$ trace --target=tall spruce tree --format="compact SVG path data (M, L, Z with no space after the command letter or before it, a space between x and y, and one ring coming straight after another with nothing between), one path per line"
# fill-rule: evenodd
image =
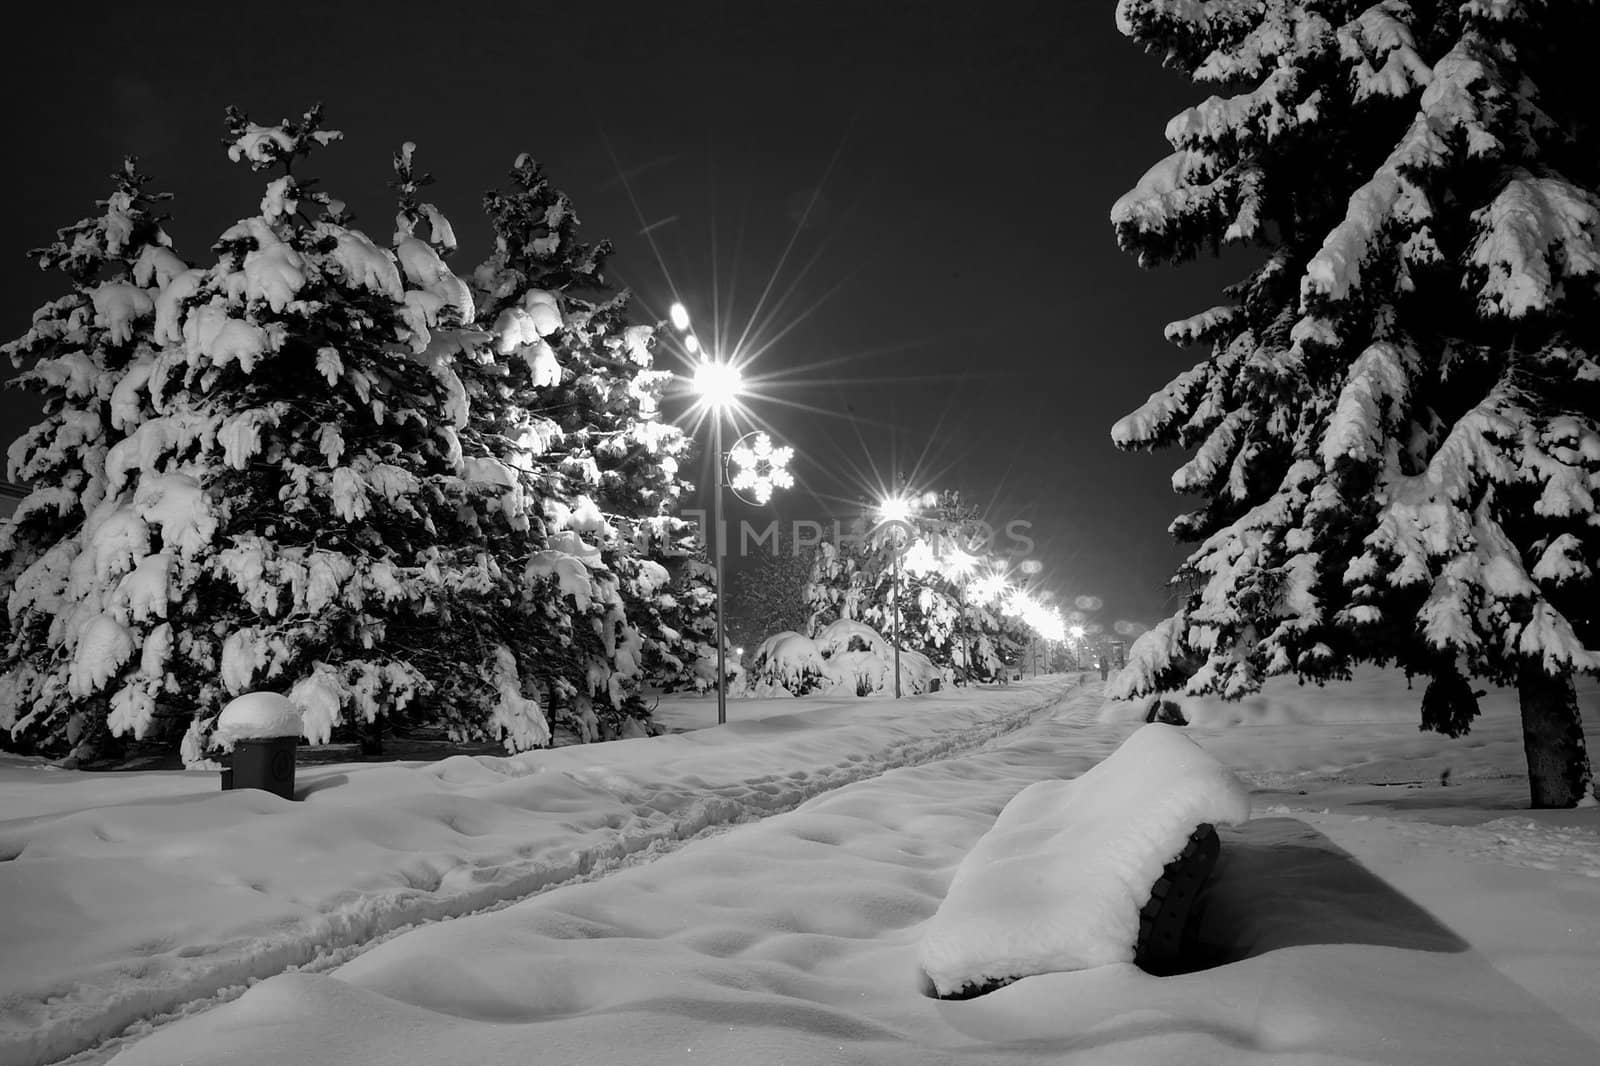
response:
M205 758L216 713L230 696L255 688L283 689L303 710L306 736L323 741L340 725L424 718L525 749L550 738L539 705L528 698L495 621L509 578L471 532L471 516L497 498L498 486L463 464L458 429L466 424L465 394L446 349L434 349L429 327L471 316L460 280L416 271L418 249L401 247L403 263L351 226L342 205L293 172L314 150L337 139L315 108L298 121L262 127L230 109L226 142L231 159L278 173L266 186L258 214L231 226L215 245L216 265L196 270L159 258L148 282L161 284L135 321L148 346L111 393L111 416L123 420L122 437L103 454L103 492L84 498L84 520L50 551L67 562L66 578L44 609L52 624L19 626L28 660L50 666L24 682L34 703L57 716L99 718L113 733L146 736L170 716L187 726L182 753L190 764ZM17 589L36 587L24 573Z
M258 171L282 171L268 184L259 215L230 227L217 246L221 260L182 295L181 339L151 379L151 395L169 416L217 424L214 448L204 438L191 459L187 443L141 451L140 477L177 462L195 464L216 528L200 557L183 611L197 633L179 643L199 696L187 754L192 758L206 733L206 709L233 693L264 685L285 689L304 712L308 738L325 741L341 723L444 721L459 735L497 735L514 751L549 742L549 726L538 704L528 698L495 613L511 577L484 544L473 517L499 501L498 473L464 461L460 434L470 415L449 329L472 316L469 292L419 240L402 233L395 254L352 227L344 205L293 172L298 162L340 135L321 128L320 108L298 120L264 128L229 110L228 155Z
M1578 1L1121 0L1116 15L1122 32L1217 94L1174 118L1165 131L1173 150L1112 208L1117 241L1149 266L1236 244L1264 249L1263 264L1226 292L1228 303L1166 328L1172 342L1209 344L1210 353L1112 429L1120 447L1194 449L1172 483L1203 501L1171 527L1180 539L1200 542L1178 575L1194 589L1176 614L1139 640L1114 688L1121 696L1175 687L1239 697L1277 673L1340 679L1358 661L1393 662L1430 679L1422 700L1423 727L1465 733L1477 711L1471 677L1517 687L1534 806L1574 805L1592 782L1572 684L1575 672L1600 673L1600 335L1600 159L1583 67L1598 25L1595 4Z
M495 337L505 436L524 442L526 462L544 471L551 535L565 540L551 549L579 557L592 551L591 569L618 600L593 619L599 641L550 680L587 729L608 735L647 715L637 690L643 681L704 688L712 680L699 666L712 657L710 570L698 560L694 532L674 511L687 486L677 471L690 443L680 429L661 419L659 400L672 375L654 367L654 328L628 324L629 293L613 289L604 272L611 244L585 245L571 200L551 185L542 168L525 152L512 164L509 191L491 191L483 202L495 236L492 254L474 273L480 325Z
M97 214L59 231L52 245L32 252L40 268L64 275L72 291L36 310L29 331L2 349L20 373L11 384L40 394L46 417L9 447L8 476L32 489L11 518L0 524L0 588L9 592L7 608L0 620L0 726L7 746L90 761L112 748L103 699L81 699L87 681L67 667L60 653L75 653L79 635L65 612L82 593L73 587L91 579L81 574L85 535L107 495L106 454L149 415L140 391L155 358L153 326L160 289L187 268L172 251L156 207L168 197L144 191L149 181L130 156L113 179L115 186Z

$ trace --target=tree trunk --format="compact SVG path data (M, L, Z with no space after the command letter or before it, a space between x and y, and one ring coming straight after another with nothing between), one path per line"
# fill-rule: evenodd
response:
M381 756L383 752L383 740L384 718L380 716L375 718L363 728L359 727L360 733L358 740L359 751L363 756L372 757Z
M1526 663L1519 672L1518 689L1532 808L1572 808L1583 798L1593 781L1571 673L1551 677L1536 663Z

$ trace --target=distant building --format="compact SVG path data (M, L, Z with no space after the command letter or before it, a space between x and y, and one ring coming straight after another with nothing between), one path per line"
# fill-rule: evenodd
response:
M28 494L28 490L22 486L17 485L4 480L0 480L0 519L8 518L13 514L20 503Z
M1120 669L1127 665L1127 655L1128 645L1126 641L1117 640L1103 642L1098 651L1098 658L1107 662L1111 668Z

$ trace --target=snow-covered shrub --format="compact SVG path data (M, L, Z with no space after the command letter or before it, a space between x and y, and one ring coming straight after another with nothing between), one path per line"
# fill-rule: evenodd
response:
M881 657L892 654L892 645L875 629L864 623L843 617L822 627L813 638L821 654L828 656L851 652L869 653Z
M894 649L880 633L863 623L842 619L827 625L814 639L789 631L764 639L751 658L745 678L746 691L754 695L805 695L814 693L860 696L894 694ZM899 652L902 693L908 695L929 692L945 675L927 656L908 648Z
M749 658L744 679L748 690L757 695L785 694L804 695L816 690L826 681L827 673L821 651L813 640L793 631L787 631L766 638Z

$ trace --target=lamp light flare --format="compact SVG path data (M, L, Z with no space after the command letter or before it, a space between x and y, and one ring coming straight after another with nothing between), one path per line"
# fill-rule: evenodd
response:
M890 497L880 502L878 511L881 519L884 523L904 523L909 521L912 511L911 502L903 497Z
M696 354L700 352L700 345L696 335L690 333L685 337L684 344L685 350L691 354Z
M946 558L946 564L950 575L957 578L962 578L971 573L976 563L976 557L956 547Z
M670 322L678 331L686 331L689 326L690 320L686 307L680 302L674 302L669 309Z
M711 407L719 410L727 406L739 395L742 376L738 368L729 363L720 363L709 360L704 360L696 366L692 383L694 391Z
M1023 590L1009 589L1003 607L1007 613L1019 619L1039 637L1047 641L1063 641L1069 632L1058 608L1047 606L1041 597L1030 594Z
M990 573L977 579L971 585L974 596L980 604L1004 599L1009 590L1008 583L1002 575Z

